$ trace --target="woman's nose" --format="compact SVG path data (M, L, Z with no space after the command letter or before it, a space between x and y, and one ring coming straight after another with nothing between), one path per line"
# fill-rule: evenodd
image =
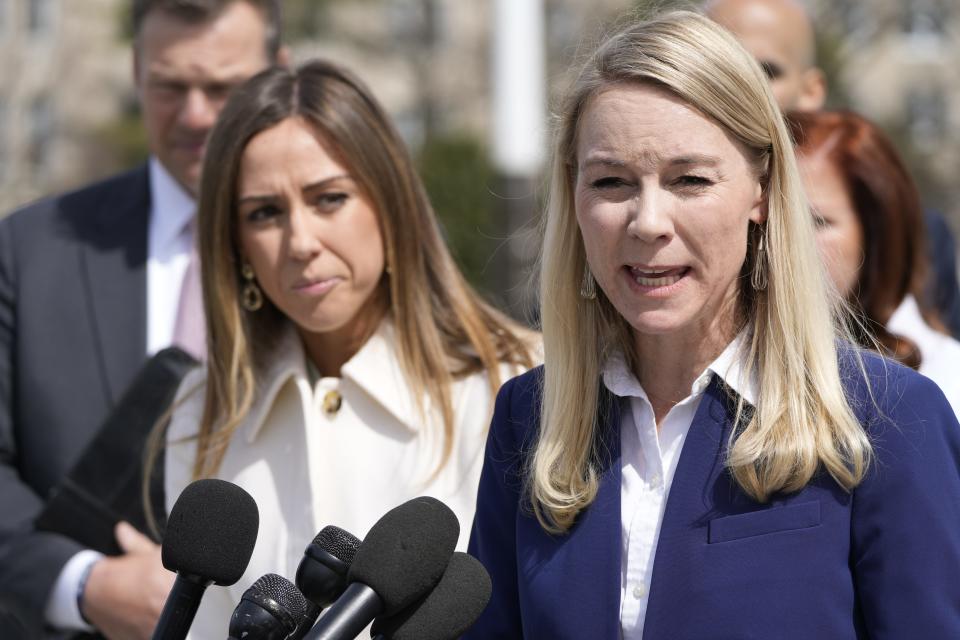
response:
M644 242L651 243L672 237L674 232L673 221L670 214L670 208L667 195L660 189L651 187L642 189L629 203L630 211L630 221L628 225L628 234Z
M323 244L319 227L313 215L302 206L296 206L291 211L289 217L289 244L291 257L298 260L310 259L323 250Z

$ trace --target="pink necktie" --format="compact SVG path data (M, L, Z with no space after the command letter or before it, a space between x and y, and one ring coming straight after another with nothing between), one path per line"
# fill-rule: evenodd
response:
M174 331L174 344L180 347L198 359L203 360L206 354L205 326L200 275L200 262L193 231L195 224L192 220L183 233L190 234L191 248L188 266L184 275L180 292L180 296Z

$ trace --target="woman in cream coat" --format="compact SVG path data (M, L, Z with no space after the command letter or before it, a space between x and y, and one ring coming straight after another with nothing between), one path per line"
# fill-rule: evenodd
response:
M254 496L261 513L259 536L247 573L234 587L209 589L193 626L193 638L224 638L231 612L245 589L262 574L274 571L292 579L305 547L323 525L337 525L360 537L389 509L417 495L431 495L451 506L461 523L460 549L466 545L494 394L502 380L533 365L529 333L483 302L467 285L448 253L427 198L397 133L365 87L343 68L314 61L296 70L274 69L255 77L231 97L209 142L198 213L209 352L207 366L184 380L166 439L165 478L168 508L191 480L214 476L237 483Z

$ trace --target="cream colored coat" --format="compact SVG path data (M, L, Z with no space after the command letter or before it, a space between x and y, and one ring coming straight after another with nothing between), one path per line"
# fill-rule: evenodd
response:
M418 495L432 495L451 507L460 522L459 550L465 550L471 527L487 429L492 413L493 400L483 372L454 383L455 435L451 457L438 475L430 477L439 459L441 426L436 419L427 426L418 414L415 399L402 374L393 343L393 327L388 321L341 370L342 378L321 378L312 388L308 378L302 344L292 329L278 348L273 363L258 382L258 396L253 409L235 433L217 476L243 487L256 500L260 514L259 534L250 564L241 580L232 587L209 587L191 631L191 639L225 639L230 616L244 591L264 573L278 573L293 581L305 547L325 525L337 525L362 539L384 512ZM190 480L196 451L195 435L202 415L205 371L196 370L183 381L169 431L165 461L165 485L168 511ZM326 415L322 409L324 396L333 389L342 394L342 406L335 415ZM504 365L501 376L504 381L520 371Z

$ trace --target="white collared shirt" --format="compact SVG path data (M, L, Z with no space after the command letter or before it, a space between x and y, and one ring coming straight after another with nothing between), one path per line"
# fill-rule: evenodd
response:
M442 471L432 476L439 458L439 423L425 424L416 407L416 399L403 374L397 354L392 323L387 320L342 369L340 378L309 379L302 342L292 329L272 352L270 368L258 376L259 388L253 408L232 437L217 477L239 484L256 500L260 513L259 535L245 575L232 587L209 587L194 621L191 638L226 638L230 615L245 590L264 573L277 573L293 580L305 547L324 526L337 525L362 539L374 523L390 509L420 494L436 497L452 509L460 522L459 550L466 548L474 511L487 429L493 410L493 398L483 371L455 381L452 388L455 431L451 455ZM180 402L169 427L165 467L167 509L190 481L196 450L195 434L203 411L203 370L197 370L185 379L178 394ZM333 390L342 396L341 406L334 415L323 412L323 398ZM501 366L501 376L504 380L520 372L516 367Z
M186 228L194 216L196 205L193 199L174 179L155 157L151 156L148 162L150 193L150 212L147 236L146 295L147 320L145 352L148 357L172 344L182 283L189 261L193 234ZM102 557L98 552L87 550L76 554L63 567L51 591L45 613L46 622L55 628L90 630L90 626L83 621L77 606L77 593L80 582L91 565Z
M757 384L753 375L747 381L742 368L742 350L745 346L745 334L741 333L694 382L689 395L671 408L660 424L659 434L651 403L633 372L629 369L622 354L616 354L605 363L602 373L603 384L619 399L621 412L621 599L620 616L622 639L627 640L640 640L642 636L658 539L666 502L683 445L701 401L714 374L751 404L755 404Z
M154 157L149 159L149 179L151 195L151 214L149 218L147 273L147 337L146 352L149 357L172 344L183 279L189 263L191 246L195 239L190 226L196 210L196 202Z
M960 342L950 336L935 330L926 323L916 300L912 295L908 295L894 312L887 323L887 328L891 333L903 336L915 342L920 352L921 358L919 373L931 379L941 388L959 420L960 418Z

